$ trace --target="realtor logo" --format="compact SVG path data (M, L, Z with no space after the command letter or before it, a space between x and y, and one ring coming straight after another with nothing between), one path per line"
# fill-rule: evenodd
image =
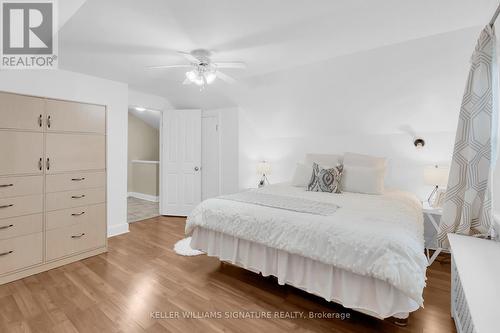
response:
M22 69L44 69L57 67L57 30L54 0L33 0L29 1L11 0L1 0L2 34L1 68Z

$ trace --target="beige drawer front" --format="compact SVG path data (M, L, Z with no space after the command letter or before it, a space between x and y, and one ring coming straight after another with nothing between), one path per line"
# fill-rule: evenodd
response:
M34 265L42 263L43 243L43 237L42 233L35 234L4 240L0 240L0 275Z
M43 127L42 123L44 116L44 99L13 94L5 93L0 93L0 128L5 129L10 129L31 130L42 131Z
M31 173L36 174L41 174L43 170L40 170L40 162L43 156L43 133L27 132L0 131L0 175L27 174Z
M47 175L46 180L46 192L50 192L65 191L89 188L105 187L106 183L106 176L105 172L97 172L87 173L82 172L78 173L64 174Z
M43 176L26 176L24 177L12 177L0 178L0 198L29 195L38 194L43 194Z
M0 240L17 237L30 234L42 232L43 230L43 214L39 214L29 215L4 219L0 219Z
M106 201L106 193L104 188L98 188L94 189L86 189L71 191L48 193L46 195L46 205L47 211L57 210L103 203Z
M105 107L101 106L86 104L71 102L52 100L47 100L46 105L47 120L51 124L47 123L47 131L61 131L80 132L105 133L106 128L105 113Z
M46 230L48 230L70 226L76 224L87 224L93 221L97 220L101 221L105 221L106 217L106 204L99 204L97 205L86 206L54 211L47 212L46 217Z
M77 224L67 227L50 230L46 232L46 253L48 261L85 251L105 246L106 238L106 224L104 219L90 221L92 223L85 223Z
M0 219L18 216L40 213L43 211L43 195L34 195L32 196L26 196L18 197L4 198L0 199Z
M106 150L105 143L105 136L101 135L69 134L53 134L51 133L46 135L46 158L49 159L49 165L46 169L46 173L69 172L83 170L105 170L105 154Z

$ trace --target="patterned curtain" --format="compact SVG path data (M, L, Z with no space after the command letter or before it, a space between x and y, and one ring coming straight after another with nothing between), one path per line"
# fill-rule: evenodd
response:
M488 25L481 33L471 60L471 66L462 102L447 190L443 207L443 214L438 235L438 241L441 247L448 247L447 233L457 233L469 235L478 234L489 235L492 218L492 195L491 191L492 175L496 158L496 149L498 118L498 76L496 52L496 39L494 28Z

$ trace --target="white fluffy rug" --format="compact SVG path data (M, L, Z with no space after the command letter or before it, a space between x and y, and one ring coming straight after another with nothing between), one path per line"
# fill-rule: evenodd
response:
M197 250L193 249L190 247L191 237L188 237L177 242L174 246L174 250L178 255L187 256L195 256L199 255L204 254L204 252Z

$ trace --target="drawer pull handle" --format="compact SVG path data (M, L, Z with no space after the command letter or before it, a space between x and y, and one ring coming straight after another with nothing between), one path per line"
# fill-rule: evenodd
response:
M70 180L75 181L82 181L86 179L83 177L81 178L73 178Z
M14 226L13 224L9 224L11 225L0 226L0 230L3 230L8 229Z
M86 234L84 233L79 234L81 235L72 235L71 238L73 239L77 239L82 237Z
M70 198L75 199L80 199L85 197L85 195L80 195L78 196L73 196Z
M0 188L3 188L15 186L12 184L2 184L1 186L0 184Z
M39 170L41 171L43 167L42 162L42 158L40 158L38 164Z
M38 119L38 123L39 127L42 127L42 114L40 114Z
M80 216L86 213L84 211L80 213L73 213L70 215L75 216Z
M14 204L10 204L6 205L0 206L0 209L4 208L8 208L14 206Z
M51 116L48 116L47 121L47 127L50 128L51 128Z
M10 254L14 252L15 251L11 250L6 252L0 253L0 257L3 256L9 255Z
M48 157L46 160L46 169L49 170L50 170L50 160Z

